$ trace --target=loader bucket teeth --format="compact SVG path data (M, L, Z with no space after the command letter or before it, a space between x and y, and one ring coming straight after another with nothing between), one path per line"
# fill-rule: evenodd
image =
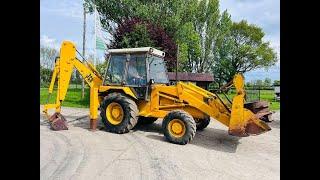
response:
M49 118L49 122L51 129L57 131L64 130L68 130L68 128L66 120L61 114L56 112L57 113L55 113L50 117Z
M250 134L251 135L258 135L271 130L271 128L263 121L258 119L254 119L256 120L250 121L248 122L246 126L246 133Z
M229 129L229 132L228 130L229 135L241 137L245 137L249 136L248 132L247 134L244 128L240 128L238 129Z

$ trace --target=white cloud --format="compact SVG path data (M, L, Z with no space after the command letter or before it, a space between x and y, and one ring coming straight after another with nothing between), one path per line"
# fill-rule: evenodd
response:
M269 41L270 43L270 45L276 52L279 60L280 58L280 41L279 36L277 36L273 35L273 36L268 35L264 37L265 42L266 41Z
M44 45L49 45L55 42L56 40L52 38L50 38L46 35L42 35L40 39L40 43L42 43Z
M40 2L40 10L46 13L51 13L58 16L62 16L74 18L79 19L83 19L83 0L58 0L60 1L52 0L44 0ZM87 17L87 21L93 21L93 16L88 14Z
M52 47L53 48L58 49L59 45L57 43L56 39L48 37L47 35L41 35L40 40L40 45L48 47Z
M236 0L221 0L220 3L220 11L224 11L226 8L231 15L231 18L235 21L239 21L245 19L250 23L255 24L262 28L266 35L264 39L270 41L271 45L276 51L280 60L280 0L240 0L242 1Z

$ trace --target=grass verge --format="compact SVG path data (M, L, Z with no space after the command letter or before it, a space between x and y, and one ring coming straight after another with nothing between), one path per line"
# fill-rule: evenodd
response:
M68 89L66 97L62 104L62 106L71 107L85 108L89 108L90 96L89 88L85 88L85 95L83 99L81 97L82 93L81 88L72 88ZM40 88L40 104L44 104L47 102L48 94L48 88ZM56 98L56 91L53 91L53 92L49 101L49 103L54 103Z

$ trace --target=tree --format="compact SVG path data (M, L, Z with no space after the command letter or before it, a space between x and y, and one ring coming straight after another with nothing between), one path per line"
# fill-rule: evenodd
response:
M154 42L151 39L147 28L145 24L138 22L134 24L132 24L133 28L132 31L129 30L123 34L119 35L118 37L111 46L115 46L123 48L140 47L150 46L151 47L155 46ZM127 25L125 24L120 27L121 28L125 26ZM120 36L123 35L122 37Z
M264 86L267 87L271 87L272 83L270 78L265 78L264 82Z
M253 87L254 84L251 82L246 82L246 87Z
M219 5L219 0L152 0L125 0L121 1L115 0L86 0L90 11L93 12L94 5L101 16L101 23L106 31L111 34L115 41L118 41L117 34L119 34L118 29L129 21L136 19L153 24L154 27L158 27L163 29L168 38L172 39L173 43L179 46L179 71L197 72L201 73L206 72L210 72L214 74L217 82L220 85L231 80L236 73L243 73L260 68L267 68L273 65L277 61L276 54L269 44L270 43L262 40L264 36L263 30L255 25L248 24L245 20L238 22L232 22L230 15L226 10L220 16ZM140 36L145 40L144 44L153 44L148 40L155 41L149 31L149 38L147 37L143 26L130 29L130 32L135 31L135 36ZM134 47L137 37L133 38L131 34L120 38L123 45ZM172 49L172 53L165 52L175 58L174 54ZM137 43L143 42L142 40Z
M261 80L256 80L254 84L254 85L258 87L262 87L263 85L263 81Z
M49 47L44 46L40 46L40 85L43 86L47 86L50 82L53 68L54 68L55 59L58 55L58 51L56 49Z
M110 0L107 2L103 0L86 0L92 12L95 5L101 17L101 22L104 28L114 37L116 36L118 27L123 25L127 20L129 20L137 18L151 23L158 27L162 27L168 37L172 39L180 47L179 52L181 59L180 70L184 71L207 72L210 62L209 58L213 42L211 38L214 34L215 25L219 15L219 7L218 0L174 0L151 1L141 0L128 0L122 1ZM176 63L172 62L171 64L169 60L169 70ZM173 57L169 59L176 57L171 53L165 52ZM130 39L125 40L130 41Z
M179 52L181 56L182 67L180 69L184 71L195 72L201 73L211 71L210 66L213 62L214 58L213 53L214 47L216 43L216 38L218 33L219 13L219 0L202 0L196 3L193 0L192 6L187 6L183 7L187 13L187 15L191 17L188 22L184 22L180 27L177 32L175 36L176 41L180 48Z
M107 69L107 61L104 61L104 62L97 64L96 67L97 71L99 72L101 76L105 76L104 75Z
M195 19L194 23L196 31L197 31L200 36L200 44L201 54L199 58L193 63L197 64L195 66L195 71L200 73L204 72L208 72L210 70L209 68L213 61L213 50L217 34L219 19L220 15L218 14L220 13L219 8L219 1L217 0L201 0L203 1L199 1L195 15Z
M55 59L58 55L58 51L55 49L50 47L42 46L41 44L40 49L40 63L43 68L53 69L54 63L55 63Z
M164 28L170 37L173 37L177 31L184 22L189 22L192 17L188 14L193 11L196 6L197 1L193 0L174 0L176 1L168 0L152 0L154 1L146 0L124 0L120 1L116 0L85 0L87 6L90 12L93 12L95 6L101 17L101 23L104 29L112 35L116 32L117 27L127 20L134 18L139 18L143 20L150 21Z
M273 82L273 86L280 86L280 80L276 80Z
M219 87L224 83L229 82L229 81L225 76L225 72L230 68L229 66L230 56L230 52L232 49L232 42L230 37L232 25L232 22L230 14L226 11L224 11L221 16L219 20L218 26L218 30L216 38L215 45L213 48L213 52L214 58L212 63L211 64L211 70L215 75L215 83L217 83Z
M233 22L230 30L225 32L221 42L217 44L217 58L213 64L213 71L216 76L219 83L229 82L233 77L237 73L245 73L252 70L260 68L267 68L275 64L277 60L276 52L270 47L270 43L262 40L264 36L263 30L255 25L249 24L244 20L243 20L239 22Z
M104 0L85 0L86 5L88 8L89 12L94 12L94 8L96 7L98 12L101 16L101 24L105 30L106 30L111 34L113 35L118 25L122 23L125 19L128 19L132 17L135 17L137 13L141 11L138 7L140 5L140 1L138 0L123 0L125 1L111 0L106 1Z
M162 28L153 24L153 23L136 18L132 18L134 19L129 19L122 23L117 29L116 34L114 34L114 39L108 47L111 48L131 48L144 46L143 47L149 46L154 47L165 52L166 54L164 59L166 60L168 71L172 71L175 66L176 58L176 49L177 51L176 45L174 42L166 33Z
M52 73L52 69L47 68L41 65L40 66L40 86L48 86L50 82Z
M187 23L181 27L177 34L177 43L179 46L179 71L188 72L192 72L195 68L196 63L192 63L200 58L201 52L200 41L200 37L198 33L195 30L193 23Z

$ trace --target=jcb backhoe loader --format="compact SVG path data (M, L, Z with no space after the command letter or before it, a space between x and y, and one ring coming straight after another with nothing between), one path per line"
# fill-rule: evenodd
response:
M105 75L102 77L90 63L84 60L80 61L76 56L77 51L75 46L72 42L63 41L60 51L60 57L57 58L49 90L49 97L52 92L57 77L58 81L56 104L44 104L44 112L49 119L52 128L56 130L67 129L67 125L64 117L60 114L62 102L65 98L69 84L71 74L74 68L78 70L90 87L90 128L96 130L99 108L101 119L107 131L115 133L127 133L138 123L152 123L159 118L163 118L162 125L164 134L168 141L178 144L186 144L192 140L197 130L203 130L209 123L211 117L217 120L229 128L228 134L241 137L260 134L272 129L266 123L262 121L251 111L244 108L245 96L243 76L239 74L234 77L233 82L237 92L236 96L233 98L232 105L227 105L220 99L218 95L205 90L191 83L178 82L174 85L169 85L164 59L165 53L156 49L150 47L121 49L109 49L109 55L108 64ZM48 108L55 108L56 113L49 118L48 112Z

